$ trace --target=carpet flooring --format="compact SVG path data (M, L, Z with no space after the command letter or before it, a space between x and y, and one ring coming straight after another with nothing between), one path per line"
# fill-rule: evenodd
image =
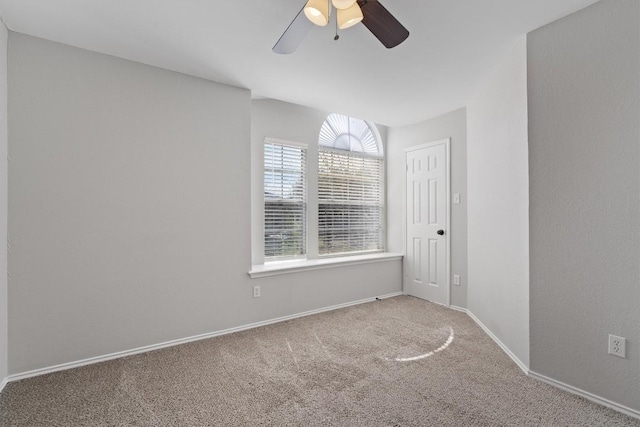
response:
M380 426L640 426L640 421L527 377L467 315L411 297L403 296L346 308L179 346L10 383L0 397L0 426Z

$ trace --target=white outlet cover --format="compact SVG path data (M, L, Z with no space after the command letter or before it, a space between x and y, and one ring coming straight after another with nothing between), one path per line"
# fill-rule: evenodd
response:
M626 358L626 338L609 334L609 344L608 349L609 354L622 358Z

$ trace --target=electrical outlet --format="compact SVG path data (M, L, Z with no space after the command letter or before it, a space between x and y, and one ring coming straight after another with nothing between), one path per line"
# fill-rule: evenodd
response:
M453 284L457 286L460 286L460 276L458 275L453 275Z
M261 290L260 286L254 286L253 289L253 297L255 298L259 298L261 295Z
M609 334L609 338L608 353L612 355L617 356L622 358L626 358L626 340L625 338Z

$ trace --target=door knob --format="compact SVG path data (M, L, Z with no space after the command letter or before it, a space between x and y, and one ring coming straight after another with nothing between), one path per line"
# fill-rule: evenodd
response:
M444 230L439 230L438 229L437 234L441 236L444 235L445 231L444 233Z

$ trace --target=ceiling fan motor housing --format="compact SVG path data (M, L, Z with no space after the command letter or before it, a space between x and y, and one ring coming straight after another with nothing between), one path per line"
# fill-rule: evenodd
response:
M353 6L356 2L356 0L332 0L332 2L333 6L337 9L347 9Z

